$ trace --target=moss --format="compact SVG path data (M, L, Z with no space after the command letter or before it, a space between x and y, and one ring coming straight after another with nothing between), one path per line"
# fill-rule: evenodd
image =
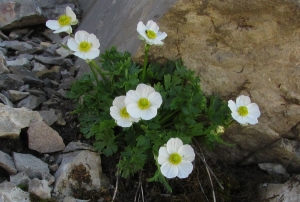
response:
M52 198L47 199L43 199L39 197L34 194L30 194L30 201L33 202L58 202L54 199L50 199Z

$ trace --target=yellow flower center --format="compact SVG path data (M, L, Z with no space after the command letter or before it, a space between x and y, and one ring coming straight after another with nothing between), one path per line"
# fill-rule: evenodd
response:
M182 160L182 158L178 153L174 153L170 155L169 159L170 163L172 163L174 165L178 165Z
M79 44L79 48L80 52L87 52L91 49L92 45L91 43L84 41Z
M240 116L244 116L248 115L248 108L245 106L240 106L238 109L238 113Z
M143 110L148 109L150 106L151 105L149 100L146 98L140 98L140 100L138 102L138 107Z
M59 25L63 26L70 25L71 21L71 17L70 17L66 15L61 15L58 20Z
M129 118L130 116L127 111L126 108L127 107L125 107L121 109L120 112L120 116L124 118Z
M156 33L154 31L150 30L146 30L146 34L148 38L153 39L157 38L156 37Z

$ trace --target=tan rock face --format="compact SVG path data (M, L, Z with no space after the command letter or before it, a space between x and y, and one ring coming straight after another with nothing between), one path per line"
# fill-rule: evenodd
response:
M225 100L234 99L240 94L249 95L252 101L259 104L262 114L257 125L244 128L235 123L224 135L224 139L237 145L236 147L221 147L220 155L225 159L233 163L244 162L262 148L275 142L289 132L289 137L292 128L297 126L300 119L300 66L300 6L294 1L277 0L273 1L263 0L231 0L227 1L221 0L210 0L206 1L192 0L179 0L165 15L158 23L161 31L168 33L164 47L152 47L150 53L154 58L161 57L172 59L182 57L187 67L196 71L201 79L201 85L205 94L209 95L213 93L221 95ZM143 45L134 58L139 59L143 54ZM291 134L295 139L298 134ZM273 162L277 161L275 156ZM263 162L263 158L258 158Z

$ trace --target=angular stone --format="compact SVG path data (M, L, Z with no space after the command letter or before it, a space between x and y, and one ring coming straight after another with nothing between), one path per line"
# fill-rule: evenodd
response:
M31 69L31 65L29 60L26 58L18 58L18 59L11 61L7 61L7 67L10 68L11 66L18 67L22 66L25 67L30 70Z
M10 66L9 69L12 73L16 75L23 80L25 84L35 84L39 85L43 83L43 81L38 78L35 74L26 68L22 66Z
M3 54L0 54L0 74L7 73L9 73L9 71L7 67L7 63L5 58Z
M53 42L58 43L58 44L61 43L62 39L58 34L53 33L53 30L48 29L46 30L42 33L42 34Z
M30 181L28 188L28 192L32 194L34 194L39 197L43 199L46 199L51 198L51 191L52 189L48 186L48 182L45 180L40 180L36 178L34 178L34 179Z
M44 64L59 65L61 65L64 61L65 60L64 57L51 57L39 56L35 56L35 60L36 60Z
M41 79L46 78L53 79L57 77L58 77L61 67L59 66L53 66L52 68L48 69L42 69L44 70L40 69L39 71L35 71L35 75Z
M32 72L36 72L47 71L48 69L46 66L40 63L34 61L33 63L33 67Z
M66 147L63 152L66 153L78 150L86 150L95 151L94 147L88 144L79 142L70 142Z
M4 202L30 202L30 200L29 193L22 190L18 187L12 183L10 182L4 182L0 184L0 199L5 199Z
M20 100L28 96L29 96L29 92L24 92L13 90L8 90L7 92L9 96L10 101L15 102Z
M62 57L64 57L64 58L69 56L73 53L71 51L62 47L61 47L57 49L56 50L55 52Z
M13 74L1 74L0 77L0 90L18 90L24 83L21 78Z
M0 137L18 137L21 131L21 129L27 127L32 123L43 120L42 119L42 118L38 113L26 108L12 108L8 106L1 103L0 104L0 115L1 113L0 120Z
M64 89L65 90L70 89L71 85L77 80L73 77L71 76L64 78L61 80L61 84L59 86L60 89Z
M11 106L9 107L14 107L10 100L4 95L0 93L0 100L6 105Z
M287 177L289 177L289 175L286 170L281 164L269 163L259 163L258 165L260 169L264 170L264 171L268 172L269 175L281 175Z
M17 59L19 59L24 58L31 61L34 57L34 55L25 53L26 54L22 54L18 55Z
M29 32L29 29L27 28L23 28L25 29L16 29L10 32L9 34L9 38L12 40L18 39L23 38L21 37Z
M41 115L41 118L42 116L44 122L49 126L50 126L58 120L58 118L55 113L55 110L53 109L49 110L45 110L37 112Z
M40 153L50 153L58 151L64 150L65 146L61 137L56 131L51 128L45 123L42 120L41 122L37 122L30 125L28 131L27 130L28 136L28 147L33 150L37 151Z
M16 186L23 185L28 186L29 183L31 179L29 178L25 172L19 172L15 175L10 175L10 182L14 183Z
M33 46L26 42L14 41L2 41L4 42L0 43L0 47L3 47L15 50L19 50L20 52L20 50L27 51L32 49L33 47Z
M14 175L17 174L17 171L13 161L12 157L11 157L7 154L1 151L0 152L0 167L1 167L7 171L10 175Z
M28 96L22 100L17 103L17 106L18 108L25 107L29 109L33 109L32 110L36 108L44 101L45 101L45 98L41 96L38 97L33 95L30 95Z

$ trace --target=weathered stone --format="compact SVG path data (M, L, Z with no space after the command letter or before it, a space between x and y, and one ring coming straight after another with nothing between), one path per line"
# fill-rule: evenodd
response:
M297 176L292 177L289 181L283 184L272 184L266 183L259 186L259 190L260 198L262 201L275 202L279 202L277 201L284 202L295 202L300 201L300 186L299 182L300 178L298 174Z
M0 137L18 137L22 128L28 127L30 124L39 121L43 120L42 119L38 113L26 108L12 108L6 105L4 105L0 103L0 115L1 113L0 120Z
M58 125L62 126L66 125L66 121L64 120L64 116L62 111L60 110L56 110L56 114L58 118L58 119L55 123Z
M31 65L29 60L26 58L18 58L18 59L11 61L7 61L7 67L10 68L11 66L18 67L22 66L25 67L30 70L31 69Z
M28 96L29 94L29 92L24 92L13 90L8 90L7 92L9 96L10 101L15 102L20 100Z
M40 180L36 178L34 178L34 179L30 181L28 188L28 192L32 194L34 194L39 197L43 199L46 199L51 198L51 191L52 189L48 186L48 182L45 180Z
M9 182L4 182L0 184L0 197L1 201L6 202L30 202L29 192L25 192L15 185L13 183Z
M32 49L33 48L32 45L29 44L25 42L15 41L2 41L4 42L0 43L0 46L3 47L15 50L22 50L27 51Z
M30 95L28 96L22 100L17 103L17 106L18 108L25 107L29 109L33 109L32 110L37 108L44 100L45 102L45 98L41 96L38 97L33 95Z
M55 110L53 109L49 110L38 111L38 112L41 116L42 117L44 122L49 126L50 126L58 120L58 118L55 113Z
M66 147L63 152L66 153L78 150L88 150L95 151L95 149L90 145L85 143L77 142L70 142Z
M11 175L15 175L17 172L16 168L13 161L12 157L11 157L7 154L1 151L0 152L0 167L1 167L5 170Z
M7 63L5 58L3 54L0 54L0 74L7 73L9 73L9 71L7 67Z
M25 84L38 84L38 85L43 83L43 81L38 78L34 73L30 71L26 68L22 66L10 66L9 69L12 73L16 75L23 80Z
M14 183L16 186L23 185L28 186L29 183L31 179L28 176L25 172L19 172L15 175L10 175L10 182Z
M43 34L43 35L49 39L53 42L57 43L61 43L62 39L58 34L54 33L53 34L53 30L48 29L44 31Z
M65 90L70 89L71 85L77 80L73 77L71 76L64 78L61 80L61 84L59 86L60 89L64 89Z
M100 177L102 173L100 154L86 150L81 151L77 151L69 153L63 155L63 160L58 170L56 171L55 176L56 179L53 192L58 196L58 198L62 199L66 196L72 195L72 191L71 187L81 187L87 190L98 190L101 186ZM82 172L84 176L86 176L85 180L79 180L71 174L77 170Z
M13 74L1 74L0 77L0 90L18 90L23 84L24 86L24 82L17 76Z
M52 68L48 69L40 69L39 71L35 71L35 75L42 79L45 78L53 79L57 77L58 77L61 67L59 66L53 66Z
M31 61L34 57L34 55L29 54L25 53L23 54L21 54L17 56L17 60L18 59L24 58ZM31 67L30 65L29 67Z
M29 29L27 28L23 28L25 29L16 29L10 32L9 34L9 38L13 40L19 39L23 37L22 36L28 33L29 31Z
M35 56L35 59L40 62L44 64L59 65L61 65L64 61L65 60L64 57L51 57L39 56Z
M289 177L289 175L286 171L286 170L281 164L269 163L259 163L258 165L260 169L264 170L265 171L270 175L282 175L286 177Z
M16 167L19 172L25 172L28 176L29 178L33 179L35 178L47 180L49 185L53 183L54 179L54 177L49 173L48 164L47 164L34 156L33 156L29 154L23 154L14 152L13 154L14 162Z
M61 56L61 57L65 57L63 58L70 56L72 53L73 52L69 50L62 47L61 47L57 49L56 49L55 53Z
M45 123L42 120L41 122L37 122L30 125L28 131L27 130L28 136L28 147L33 150L37 151L41 153L50 153L58 151L64 150L65 146L61 137L56 131L51 128Z
M0 93L0 100L6 105L10 106L11 107L15 107L13 105L8 98L4 95Z

